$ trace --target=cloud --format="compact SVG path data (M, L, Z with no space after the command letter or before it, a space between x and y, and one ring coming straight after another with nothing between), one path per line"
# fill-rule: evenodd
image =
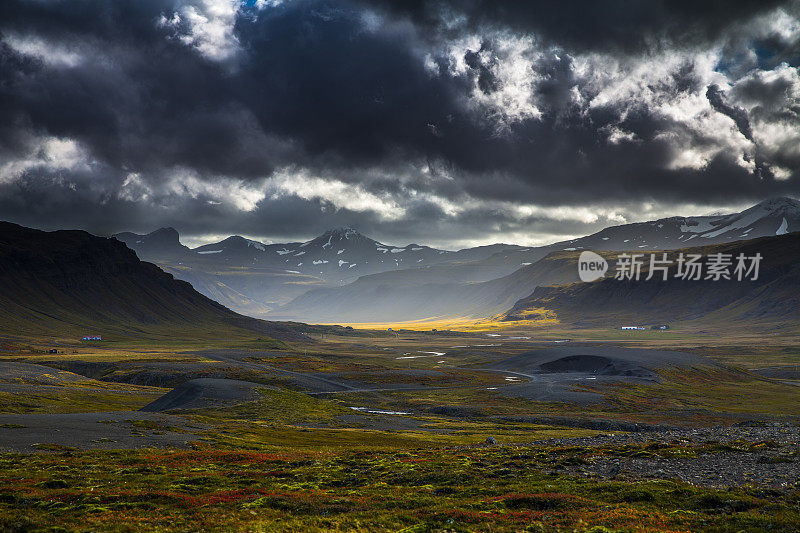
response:
M0 4L0 213L13 220L110 232L169 224L196 235L233 233L298 237L346 223L387 237L445 243L492 239L537 242L643 216L641 206L657 199L660 206L732 206L779 194L800 195L800 10L796 1L690 3L668 0L648 4L572 2L419 2L308 0L246 2L198 0L40 1L6 0Z
M364 0L364 4L409 18L436 35L455 28L467 28L472 31L493 27L508 28L516 32L537 34L549 46L565 47L574 51L639 52L644 49L659 49L667 47L687 47L707 44L728 36L730 32L746 26L759 17L781 7L796 12L797 4L780 0L711 2L688 2L680 0L657 0L650 2L631 2L624 0L614 0L602 2L533 0L522 2L511 0L471 0L467 1L443 0L434 2L422 0Z
M745 138L753 142L753 134L747 113L744 109L728 104L725 100L724 94L717 84L711 84L706 91L706 96L714 109L723 114L731 118L735 123L738 129Z
M383 220L397 220L403 218L406 212L389 194L380 195L369 192L359 185L350 185L341 181L311 176L304 169L282 169L265 182L264 187L272 200L279 200L287 196L293 196L309 201L318 201L331 206L337 210L342 209L354 212L372 212Z
M234 31L234 25L239 7L239 3L235 0L202 0L196 5L184 5L169 15L163 13L158 20L158 27L172 29L173 36L182 42L195 48L202 54L211 59L219 61L227 59L234 55L239 49L239 43Z

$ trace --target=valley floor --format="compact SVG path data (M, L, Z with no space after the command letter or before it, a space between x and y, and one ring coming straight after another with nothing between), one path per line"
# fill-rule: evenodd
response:
M331 530L398 531L796 531L800 526L800 388L795 380L800 344L790 335L712 334L690 330L622 336L617 332L519 328L460 332L339 330L316 333L311 340L279 346L252 339L208 341L120 338L93 345L62 338L0 338L0 531L60 530L249 531ZM59 354L47 353L57 343Z

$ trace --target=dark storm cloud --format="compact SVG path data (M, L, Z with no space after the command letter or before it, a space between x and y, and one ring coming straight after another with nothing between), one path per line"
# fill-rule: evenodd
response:
M466 89L451 80L431 76L424 68L419 56L409 45L416 38L410 28L399 28L376 32L364 27L360 13L346 3L296 1L279 8L264 11L256 18L240 18L237 24L238 35L245 51L245 59L236 78L242 100L247 102L264 129L299 139L311 154L331 157L330 165L343 158L343 166L380 161L398 150L424 153L433 136L428 125L434 124L441 128L447 117L463 114L458 96Z
M755 161L757 176L760 178L772 179L774 176L770 169L769 164L764 161L759 148L753 135L753 132L747 111L739 107L730 104L725 100L725 95L717 85L710 85L707 90L706 95L713 108L717 111L731 118L735 123L739 131L750 141L756 144L755 155Z
M731 118L735 123L738 129L748 140L753 141L753 134L749 119L746 111L739 107L728 104L725 100L724 94L717 84L711 84L706 91L706 96L714 109L723 114Z
M498 82L496 78L489 67L479 54L480 50L474 51L466 51L464 58L465 62L474 72L477 76L478 86L483 93L490 94L498 89Z
M0 52L3 64L25 63L24 67L5 71L0 97L4 102L3 138L9 137L8 129L23 124L37 133L74 139L90 147L94 156L112 165L154 171L174 165L186 165L208 172L245 174L268 171L276 158L263 134L248 127L248 111L236 100L231 82L222 66L206 60L178 40L168 38L168 32L157 25L158 16L172 11L173 2L102 2L85 0L80 2L16 2L12 0L0 6L0 30L6 35L18 33L43 39L47 46L64 46L88 55L77 65L49 65L40 60L26 59L6 45Z
M584 205L600 201L726 202L800 192L796 175L800 164L788 136L785 145L754 150L757 168L780 165L796 174L780 183L748 170L739 152L727 148L717 131L707 131L693 123L695 117L676 118L658 107L666 100L705 94L713 108L734 120L741 133L754 144L758 124L797 120L798 102L790 98L792 79L743 77L757 65L772 68L797 56L796 43L777 30L744 40L741 29L779 4L796 13L797 2L626 2L517 2L480 0L423 2L295 0L262 9L244 6L228 21L215 21L202 0L36 1L4 0L0 8L0 159L41 162L10 165L0 177L0 218L85 227L102 233L170 224L190 233L298 234L340 224L377 228L389 235L429 233L432 225L453 237L460 229L516 231L524 221L532 231L578 231L580 224L519 218L488 204ZM609 66L579 69L580 54L591 50L619 61L623 79L646 52L695 49L726 41L718 71L730 74L747 63L726 96L718 86L705 87L704 75L690 56L666 75L644 83L636 91L656 95L636 101L627 95L590 105L602 90ZM257 187L278 169L300 169L323 180L343 182L371 194L398 202L405 214L391 221L375 210L341 206L333 198L266 193L257 205L242 209L221 200L233 179ZM710 153L705 164L674 166L685 146ZM469 198L484 203L453 214L425 194L459 205ZM509 50L508 40L532 36L536 51ZM205 37L189 8L217 28ZM75 144L48 148L53 139ZM65 149L77 163L63 163ZM511 74L506 66L522 58Z
M593 50L638 52L646 48L670 45L687 46L716 40L732 27L747 23L754 17L791 2L776 0L710 0L704 1L682 0L659 0L645 1L615 0L602 1L564 0L556 2L548 0L442 0L433 2L424 0L363 0L365 4L410 17L419 24L441 31L463 16L465 26L479 30L488 26L500 26L518 31L535 33L552 45L578 50Z
M394 150L424 152L430 136L429 123L441 125L451 119L453 128L468 127L474 140L488 133L461 118L459 96L466 89L455 80L430 77L408 43L408 31L372 33L364 29L359 13L345 4L299 1L238 19L235 30L243 51L230 73L227 65L209 61L156 25L159 16L172 13L172 2L69 2L33 3L9 1L0 10L1 31L11 32L27 26L38 37L64 42L71 38L88 43L101 59L69 67L54 67L25 57L4 45L0 61L9 66L1 92L7 121L0 125L5 133L22 122L39 132L76 139L91 147L95 156L116 165L151 170L183 164L201 171L241 176L266 175L277 165L310 157L330 158L329 164L359 165L368 160L377 161ZM294 149L290 155L274 135ZM112 29L121 28L119 40ZM96 18L87 14L101 12Z

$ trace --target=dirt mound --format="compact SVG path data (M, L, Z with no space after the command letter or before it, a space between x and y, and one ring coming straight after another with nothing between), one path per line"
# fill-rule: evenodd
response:
M630 362L612 358L593 355L572 355L541 364L540 367L543 372L550 373L588 373L607 376L630 376L650 378L656 377L652 371Z
M610 376L626 376L651 378L655 376L655 370L668 367L688 368L698 366L719 366L718 363L704 357L680 352L659 350L624 348L605 346L579 346L554 347L526 352L494 363L490 367L494 369L525 374L564 374L583 373Z
M243 381L225 379L201 378L189 381L178 386L168 393L140 409L140 411L155 412L161 412L176 409L196 409L216 407L250 401L256 398L256 389L272 388L261 384Z
M529 381L500 387L497 393L510 397L523 397L533 401L562 402L584 404L604 401L604 395L577 387L576 385L622 382L637 383L660 381L658 369L670 367L684 368L703 367L720 367L718 363L706 358L685 353L659 350L624 348L609 346L593 346L573 345L546 348L522 353L488 365L488 369L509 374Z

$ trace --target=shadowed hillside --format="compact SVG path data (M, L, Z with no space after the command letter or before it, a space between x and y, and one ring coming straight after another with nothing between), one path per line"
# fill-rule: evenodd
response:
M140 261L134 252L117 240L97 237L82 231L66 231L44 232L0 221L0 321L10 333L16 330L54 331L84 331L88 328L102 327L104 331L142 331L162 327L169 327L177 330L235 328L277 337L290 338L300 336L285 325L257 320L234 313L220 304L196 292L188 283L177 280L154 265Z
M681 250L686 254L700 254L704 257L718 253L751 256L760 253L762 257L758 279L737 281L734 275L731 280L684 280L676 277L677 264L673 264L669 269L668 279L663 281L659 272L651 281L645 280L648 270L647 261L643 267L640 280L614 280L615 267L613 263L603 279L590 283L575 283L558 286L539 287L529 296L517 302L506 315L507 320L523 319L530 311L546 309L555 312L560 320L575 324L618 325L620 320L636 323L685 321L701 319L708 323L717 322L782 326L795 323L800 316L800 232L786 235L673 251L670 256L673 260ZM577 269L577 253L567 254L556 254ZM610 263L617 254L604 254Z

